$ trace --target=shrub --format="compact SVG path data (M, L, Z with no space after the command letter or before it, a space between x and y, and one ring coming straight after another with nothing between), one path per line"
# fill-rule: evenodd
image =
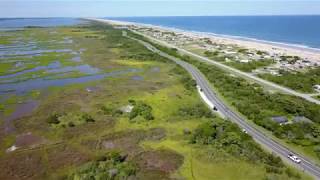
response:
M124 113L119 109L117 109L112 112L112 116L116 116L115 117L122 115Z
M266 172L269 173L281 174L282 173L281 169L278 168L273 166L266 165Z
M95 122L95 119L90 115L86 113L84 114L83 114L81 118L86 122Z
M306 72L297 72L281 71L281 76L276 76L269 74L263 74L259 75L260 77L265 79L290 88L299 91L307 93L311 93L315 91L314 90L313 86L316 84L320 84L320 67L317 67L313 69L310 69Z
M51 124L59 124L60 123L59 118L60 116L61 118L61 115L57 113L52 113L54 114L51 114L47 120L48 123Z
M188 76L185 76L179 80L183 83L184 87L188 90L194 90L197 84L196 81Z
M195 80L191 78L187 71L179 66L178 65L174 65L176 66L170 71L174 73L180 77L179 80L184 86L186 89L190 91L195 90L195 88L197 84Z
M131 99L127 101L132 105L135 105L136 103L136 101Z
M276 156L272 155L274 154L270 154L266 157L265 161L266 159L265 163L271 166L280 167L284 167L284 166L283 162L282 162L280 157Z
M100 108L100 110L104 113L102 114L108 115L112 113L113 109L113 108L108 107L104 105L103 104Z
M97 157L95 161L90 162L77 169L75 172L70 175L69 175L68 179L72 180L81 179L104 179L108 180L119 179L128 179L129 176L133 176L136 174L137 168L135 164L130 161L128 161L121 156L119 152L110 152L105 155Z
M68 122L68 127L75 127L75 124L72 122Z
M204 54L208 57L213 57L219 55L219 52L217 51L205 51Z
M152 114L152 107L144 103L139 101L140 102L135 102L135 105L131 112L130 111L129 118L130 120L133 119L138 116L142 116L144 119L149 120L153 120L154 118L154 116Z
M242 132L237 125L225 120L216 117L214 120L204 123L198 126L194 131L191 136L190 143L194 143L202 145L212 145L215 147L220 147L224 151L238 158L243 158L250 161L254 162L259 161L264 163L266 167L267 172L276 173L282 173L282 169L284 165L280 158L273 155L274 154L269 154L262 150L261 147L256 144L250 136Z
M301 177L299 173L295 172L291 169L290 168L286 168L286 170L285 171L288 176L288 177L292 178L301 179Z
M213 115L209 108L202 104L195 104L195 105L183 107L179 108L178 112L180 116L189 116L201 118L201 117L205 117L210 118L208 117L213 117Z
M212 124L209 122L205 123L204 123L197 128L194 132L191 141L192 143L209 144L210 144L216 139L217 133L218 133L216 128L212 127Z

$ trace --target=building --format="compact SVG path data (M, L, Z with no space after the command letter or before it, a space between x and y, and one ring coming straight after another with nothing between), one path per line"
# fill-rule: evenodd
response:
M279 72L275 70L270 70L270 72L269 70L270 74L275 75L279 75Z
M288 119L286 117L282 116L275 116L271 118L273 121L279 123L281 125L288 123Z
M243 59L239 61L242 63L248 63L250 61L247 59Z
M113 28L118 29L128 29L128 27L126 26L116 26Z
M313 123L311 120L303 116L296 116L293 118L293 122L297 123L301 122L306 123Z

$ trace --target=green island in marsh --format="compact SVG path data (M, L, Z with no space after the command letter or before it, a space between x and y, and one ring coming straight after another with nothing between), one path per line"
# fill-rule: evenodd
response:
M205 106L196 90L195 83L186 71L169 60L149 51L143 46L132 40L122 36L122 31L111 26L92 23L74 26L42 28L32 27L17 30L1 32L1 47L21 48L24 54L1 53L1 62L0 76L1 96L0 109L1 113L0 150L0 179L207 179L311 179L310 177L284 163L281 159L263 149L248 135L237 126L213 113ZM245 82L226 79L232 87L233 82L243 89ZM239 99L233 103L241 107L247 105L246 101ZM233 97L227 86L222 86L227 94ZM224 74L215 69L219 76L226 78ZM293 99L292 97L285 97L288 102ZM249 114L255 108L247 108ZM280 109L278 113L287 113L282 111L285 107ZM203 67L199 65L199 69L204 71ZM244 90L238 93L247 93Z

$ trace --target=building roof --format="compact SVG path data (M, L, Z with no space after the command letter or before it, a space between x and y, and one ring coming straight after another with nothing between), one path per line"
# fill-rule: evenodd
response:
M282 116L275 116L271 118L272 120L280 124L288 122L288 119L286 117Z
M293 122L297 122L295 123L300 122L313 123L311 120L303 116L296 116L293 118Z

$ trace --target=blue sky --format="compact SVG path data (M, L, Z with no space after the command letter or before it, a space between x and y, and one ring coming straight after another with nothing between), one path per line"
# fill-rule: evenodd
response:
M309 15L320 14L320 0L235 0L212 0L202 1L180 0L163 1L155 0L117 0L37 0L0 0L0 17L103 17L136 16L194 16L217 15L219 16L230 15Z

